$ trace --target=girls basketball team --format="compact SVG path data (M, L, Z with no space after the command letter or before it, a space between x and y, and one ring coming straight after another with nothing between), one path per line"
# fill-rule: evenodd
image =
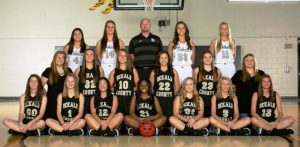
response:
M219 37L212 40L209 51L203 51L200 64L193 69L191 65L195 63L195 43L190 39L188 26L182 20L176 24L173 40L169 44L167 51L162 51L157 55L155 65L149 79L140 79L137 70L133 67L129 53L125 49L124 42L118 37L114 21L108 20L105 25L103 37L97 43L95 51L85 44L83 32L80 28L74 28L69 43L65 46L64 51L57 51L54 56L50 67L45 70L41 77L32 73L28 79L25 92L20 98L19 120L4 119L3 124L8 128L10 134L20 134L34 136L38 136L42 134L57 135L68 135L119 136L119 130L123 123L126 127L128 135L139 135L138 129L146 122L151 122L156 131L152 134L158 135L163 133L158 130L169 130L174 135L193 135L200 136L212 134L219 135L248 135L252 134L265 135L279 135L294 134L293 130L289 128L296 120L290 116L284 116L280 96L273 88L271 77L262 71L257 69L254 54L247 54L243 59L242 69L235 72L234 60L236 55L235 42L232 38L229 25L225 22L220 23L219 30ZM101 66L96 65L95 60L101 61ZM44 88L46 84L48 88L46 93Z

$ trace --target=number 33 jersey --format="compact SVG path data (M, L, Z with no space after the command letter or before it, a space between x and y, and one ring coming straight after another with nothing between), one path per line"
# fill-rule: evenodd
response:
M224 121L226 122L231 121L233 120L234 112L234 106L233 99L228 96L227 98L217 98L216 101L217 112L216 110L217 116L218 116Z
M111 112L113 101L113 95L109 95L109 96L105 98L100 98L102 97L98 96L94 99L94 104L96 111L96 115L97 113L100 118L100 119L105 120L107 119Z
M262 97L258 99L257 104L257 114L261 117L269 122L272 122L276 120L275 114L276 106L277 108L276 103L276 92L274 92L273 96L275 97L273 101L271 100L271 96L268 97L270 98L268 98L264 96L262 96Z

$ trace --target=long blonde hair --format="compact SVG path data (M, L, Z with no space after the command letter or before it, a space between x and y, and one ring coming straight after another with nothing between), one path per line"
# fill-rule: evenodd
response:
M222 45L222 41L221 28L222 25L227 25L228 29L228 36L227 36L229 41L229 45L230 49L233 49L234 47L234 43L232 38L231 29L228 23L226 22L221 22L219 26L219 36L217 42L217 46L216 48L218 53L221 49Z
M187 95L185 88L187 81L189 80L193 82L193 97L192 99L195 104L197 109L200 110L200 107L199 102L201 97L199 95L197 91L195 81L192 79L194 78L188 77L185 79L184 79L181 89L180 94L181 92L180 99L180 111L182 108L183 104L186 99Z
M55 52L55 53L53 57L53 59L51 63L51 70L49 76L49 81L50 85L52 85L57 82L58 79L60 75L59 74L57 69L56 60L57 56L61 54L64 55L64 62L63 66L64 74L68 74L69 72L68 67L67 69L66 57L66 53L63 51L59 51Z
M217 98L222 98L222 96L221 83L225 80L229 82L230 86L228 93L230 98L233 99L235 95L233 89L233 85L231 79L227 77L221 77L217 85L217 90L216 94Z
M75 98L79 98L80 93L79 90L79 81L77 75L74 74L74 73L71 73L67 74L65 79L64 84L62 96L65 97L69 97L68 91L67 84L66 85L68 77L72 77L73 78L75 82L74 89L74 94Z

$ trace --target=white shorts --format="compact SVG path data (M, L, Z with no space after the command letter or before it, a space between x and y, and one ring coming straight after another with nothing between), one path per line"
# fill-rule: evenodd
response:
M222 76L223 77L227 77L232 78L232 77L235 73L236 71L234 63L215 63L215 67L219 68L221 72Z
M110 74L113 69L115 69L116 64L115 66L115 64L101 64L101 68L102 67L104 72L104 76L109 79Z
M177 71L179 78L180 85L183 83L184 79L188 77L192 77L192 74L193 70L191 66L173 66L173 68Z

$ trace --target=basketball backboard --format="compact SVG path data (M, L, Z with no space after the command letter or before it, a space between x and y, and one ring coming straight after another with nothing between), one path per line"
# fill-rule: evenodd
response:
M114 0L114 10L145 10L145 5L143 1L145 0ZM184 6L184 0L153 0L153 2L155 2L153 6L154 10L183 10Z

